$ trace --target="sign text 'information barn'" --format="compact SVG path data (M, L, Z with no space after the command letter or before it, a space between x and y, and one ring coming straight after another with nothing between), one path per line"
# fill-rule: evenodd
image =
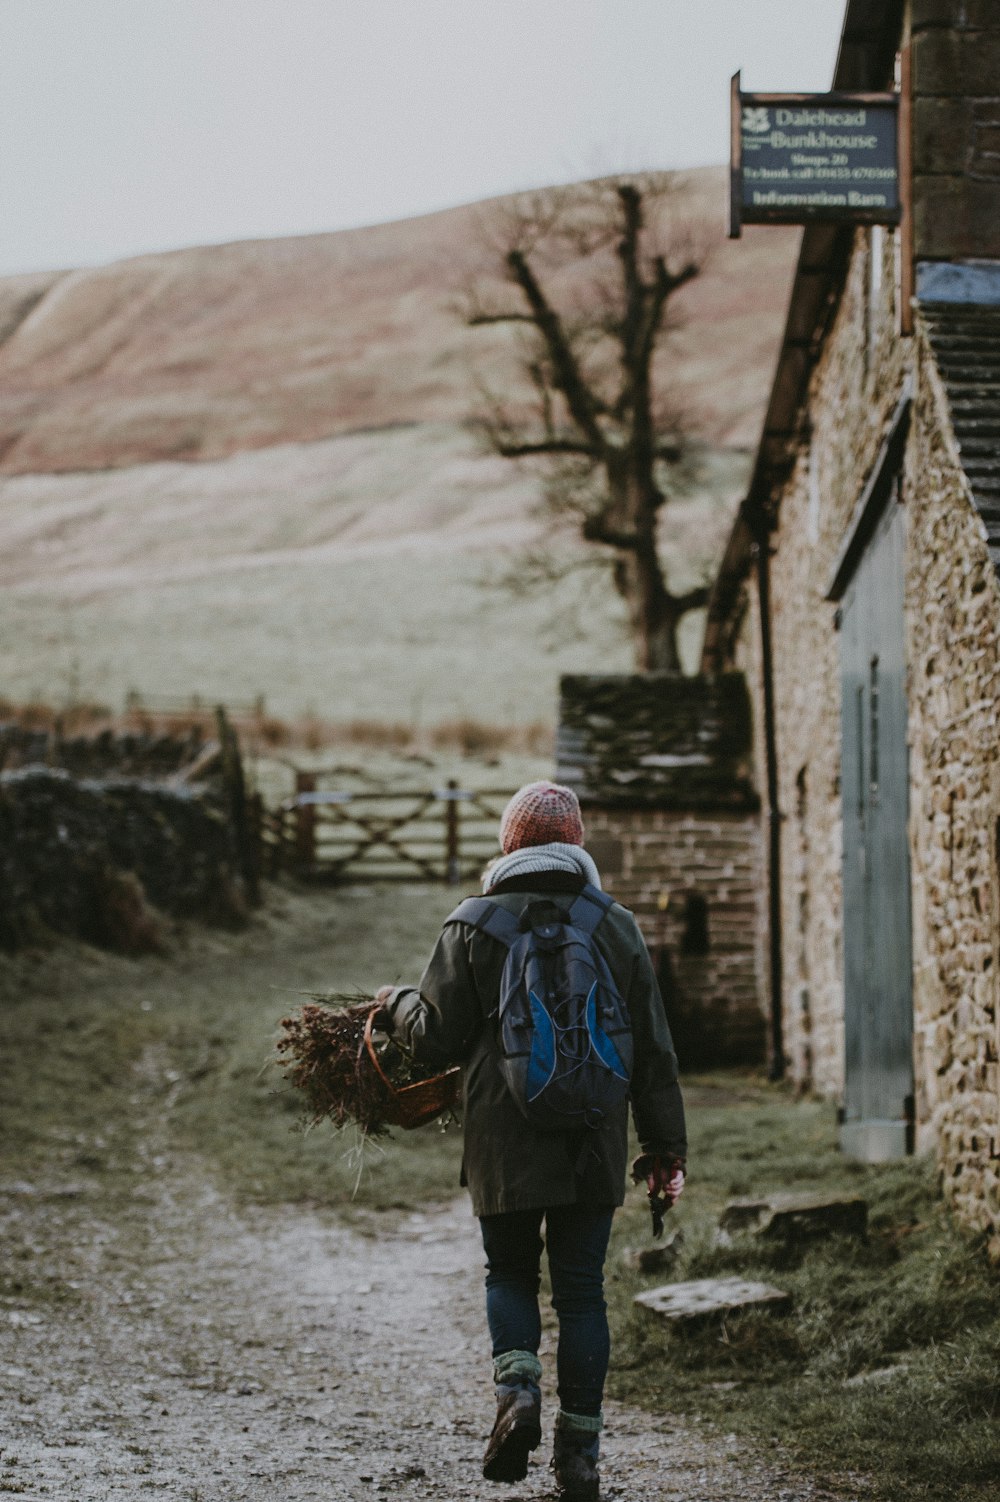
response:
M898 145L898 97L893 94L742 94L739 73L732 80L732 131L730 236L738 237L742 223L808 223L825 220L867 224L896 224L900 217Z

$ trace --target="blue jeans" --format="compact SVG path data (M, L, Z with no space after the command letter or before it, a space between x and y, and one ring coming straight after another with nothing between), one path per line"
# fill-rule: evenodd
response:
M609 1358L610 1343L603 1289L603 1272L614 1208L571 1205L542 1210L517 1211L480 1218L487 1261L486 1302L494 1358L510 1350L538 1351L541 1329L538 1299L543 1242L540 1232L543 1217L545 1222L553 1306L558 1316L557 1385L561 1409L580 1415L599 1415Z

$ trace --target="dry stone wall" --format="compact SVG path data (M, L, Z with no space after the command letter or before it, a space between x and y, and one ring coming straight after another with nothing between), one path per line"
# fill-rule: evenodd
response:
M595 855L607 891L635 914L653 956L682 1067L711 1062L758 1063L764 1056L766 1015L761 999L760 946L764 895L758 815L684 813L642 809L602 809L586 807L587 848Z
M937 1153L946 1193L965 1223L994 1233L992 1246L1000 1257L1000 1082L997 981L1000 970L1000 588L950 427L947 399L920 319L914 340L896 336L891 235L886 235L881 282L872 276L869 233L857 233L845 287L810 388L809 419L782 495L772 563L773 634L782 839L783 1020L790 1071L800 1087L838 1098L844 1087L839 648L835 607L825 599L836 558L908 376L916 392L901 480L906 541L905 618L909 727L916 1147ZM750 594L733 663L745 668L761 717L759 624Z
M60 766L75 776L88 777L116 775L159 779L173 775L190 765L207 746L206 738L197 727L183 733L120 732L107 728L92 734L63 735L58 729L34 728L13 720L0 723L0 772L30 765Z
M763 649L757 581L755 568L743 585L736 609L738 623L733 640L733 666L741 672L751 693L751 716L754 775L763 810L759 818L759 915L756 935L755 964L758 981L760 1006L765 1018L771 1016L771 979L768 853L770 834L766 795L767 749L761 685L763 680Z
M13 948L42 941L53 932L82 938L102 946L137 951L158 947L164 936L155 912L229 924L246 913L233 827L224 809L206 791L119 778L75 780L65 770L36 766L0 774L0 947Z
M838 1097L844 1086L844 1064L839 641L835 606L826 599L835 559L865 481L873 467L899 399L909 364L906 345L895 337L893 237L858 230L841 300L810 386L809 419L782 497L777 530L772 536L771 595L781 826L781 903L784 1043L791 1073L800 1088ZM747 654L759 659L759 646L747 645Z
M133 952L160 947L164 938L163 914L225 924L241 918L255 894L248 884L245 820L241 823L222 769L225 758L197 732L172 736L106 732L70 738L12 723L0 726L0 949L42 942L58 933ZM200 772L196 783L184 780L193 767Z
M920 331L918 396L907 463L906 507L910 527L906 597L911 741L911 810L914 937L914 992L918 1146L935 1147L942 1163L946 1191L967 1224L1000 1233L1000 1077L998 1070L997 980L1000 969L1000 900L997 865L1000 831L1000 587L950 432L947 404L926 339Z

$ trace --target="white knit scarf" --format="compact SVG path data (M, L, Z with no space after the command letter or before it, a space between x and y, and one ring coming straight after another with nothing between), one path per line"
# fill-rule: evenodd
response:
M538 872L561 872L582 877L590 884L601 889L601 879L592 857L580 846L561 842L550 843L522 848L497 858L487 869L483 878L483 892L487 893L510 877L529 875Z

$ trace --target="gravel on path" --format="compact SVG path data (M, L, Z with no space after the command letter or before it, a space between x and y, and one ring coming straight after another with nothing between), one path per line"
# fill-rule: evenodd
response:
M148 1046L124 1095L111 1169L90 1158L92 1143L67 1158L61 1126L31 1183L0 1147L0 1493L54 1502L136 1502L149 1494L180 1502L354 1502L386 1494L423 1502L540 1502L553 1494L548 1458L554 1409L554 1324L544 1321L545 1438L524 1482L513 1487L483 1482L480 1467L493 1409L478 1228L465 1198L421 1211L321 1210L290 1204L245 1207L221 1189L208 1164L170 1130L170 1117L185 1083L162 1044ZM602 1465L607 1502L853 1502L783 1468L780 1448L766 1452L691 1419L608 1403ZM194 985L223 1005L216 972L231 973L231 990L274 982L308 989L330 965L331 921L327 903L302 898L289 918L251 931L233 957L221 940L207 939L188 962L144 983L158 1005L165 987ZM128 1007L136 983L130 972L110 989L103 964L81 981L85 995L105 987L108 1006ZM342 953L359 920L351 907L336 937ZM423 906L402 924L402 945L421 931ZM70 994L74 981L59 968L50 987L57 998ZM370 897L368 923L382 911Z
M153 1155L141 1194L117 1224L91 1215L87 1193L46 1195L14 1184L0 1198L3 1219L29 1216L38 1249L72 1246L72 1297L48 1310L6 1299L0 1314L0 1494L90 1502L130 1502L148 1493L189 1502L359 1502L374 1495L520 1502L552 1495L547 1452L554 1398L551 1388L551 1330L546 1334L549 1425L525 1482L514 1488L485 1483L478 1467L491 1420L488 1352L480 1287L482 1256L476 1225L464 1201L418 1213L371 1213L349 1226L302 1208L236 1210L192 1166ZM604 1454L605 1496L646 1502L821 1502L831 1494L752 1458L733 1437L720 1439L688 1421L608 1404ZM143 1221L141 1236L128 1223L134 1215Z

